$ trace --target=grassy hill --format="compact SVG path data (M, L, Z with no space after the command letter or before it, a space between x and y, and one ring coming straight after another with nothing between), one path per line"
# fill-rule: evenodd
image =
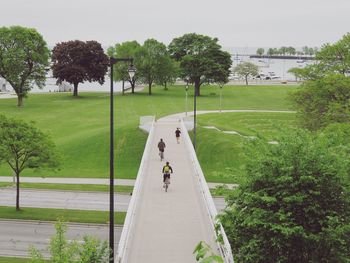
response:
M86 177L107 178L109 173L109 93L80 93L80 98L73 98L69 93L50 93L48 94L32 94L25 100L23 108L17 108L15 99L0 99L0 114L14 117L28 121L34 121L38 127L49 133L56 144L63 157L62 168L58 172L46 171L33 171L27 170L23 172L23 176L68 177ZM172 86L167 92L160 87L154 87L152 96L147 95L147 90L135 94L115 95L116 178L135 178L142 155L147 135L138 129L139 117L146 115L154 115L158 118L170 114L185 111L185 93L184 86ZM285 95L296 87L290 86L224 86L223 91L223 109L255 109L286 110L290 109ZM219 109L219 88L215 86L204 86L201 90L202 96L198 98L197 103L198 109ZM11 171L3 164L0 168L0 176L8 176L12 175ZM193 87L189 92L188 110L193 108Z

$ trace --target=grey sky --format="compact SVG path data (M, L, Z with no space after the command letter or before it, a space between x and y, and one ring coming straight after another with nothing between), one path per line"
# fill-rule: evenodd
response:
M219 38L221 45L226 47L241 46L258 47L256 46L269 47L288 45L298 47L303 45L314 46L319 46L324 43L337 41L346 33L350 31L350 0L184 0L73 0L0 0L0 26L19 25L36 28L51 46L58 42L76 39L85 40L94 39L106 46L119 42L131 40L136 40L141 43L148 38L154 38L167 44L174 38L189 32L195 32Z

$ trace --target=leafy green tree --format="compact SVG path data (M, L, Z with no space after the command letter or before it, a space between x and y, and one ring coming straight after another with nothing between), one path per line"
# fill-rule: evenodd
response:
M25 169L54 168L58 167L58 161L59 159L55 149L55 146L48 136L42 132L31 123L26 123L22 121L7 118L0 114L0 163L3 162L8 164L15 174L16 178L16 210L20 210L19 201L20 173Z
M339 74L335 74L331 75L328 75L322 78L306 81L299 87L297 91L290 95L290 97L294 104L300 118L302 126L312 130L317 130L331 123L343 123L350 122L350 78Z
M87 81L91 82L96 81L101 85L104 83L109 63L107 55L105 54L101 44L96 41L87 41L85 42L77 40L73 41L57 43L53 50L51 59L52 63L53 77L57 79L57 83L61 83L64 81L74 85L73 96L78 96L78 84Z
M143 46L139 49L135 56L136 58L136 64L138 75L142 82L148 84L149 90L149 95L153 94L151 91L152 85L160 74L162 69L160 69L166 56L168 56L166 46L162 43L161 43L154 39L149 39L144 42Z
M218 43L219 39L193 33L189 33L177 38L174 38L168 47L170 54L175 60L180 62L181 74L182 79L189 78L190 83L194 83L196 96L200 96L200 86L204 83L223 82L227 82L228 77L230 72L230 68L232 63L231 56L228 52L223 51Z
M204 241L200 241L195 248L193 254L196 254L196 261L197 261L201 263L224 263L224 261L221 256L217 255L213 252L211 247L205 242Z
M294 47L290 46L291 47L287 47L287 53L290 55L295 55L296 53L296 49Z
M175 61L169 56L165 56L160 59L159 63L160 63L158 71L158 73L155 80L157 84L164 86L164 90L168 90L167 86L168 84L172 84L176 82L176 78L178 77L180 72L179 63Z
M267 55L271 56L276 54L275 49L273 48L269 48L267 51Z
M120 44L117 44L113 47L109 47L107 52L108 56L118 58L134 58L135 60L135 55L141 47L141 45L136 41L128 41ZM138 76L138 72L136 72L135 76L131 80L128 73L128 69L129 65L126 63L116 63L113 68L114 69L114 73L113 75L114 81L121 81L125 82L126 81L130 83L131 87L131 92L134 93L135 91L135 86ZM136 60L133 64L137 64Z
M291 263L336 262L348 262L350 254L350 202L349 187L345 179L349 174L349 161L339 154L340 148L335 149L331 148L332 142L328 136L316 135L305 130L292 130L286 132L277 139L279 143L275 145L268 144L264 141L258 140L251 141L248 146L248 156L249 160L246 167L248 182L240 186L238 190L228 197L228 207L220 218L232 247L236 262L252 262L256 263L271 262Z
M337 73L345 75L350 71L350 33L348 33L341 39L333 44L327 44L322 46L321 50L317 52L316 56L316 60L320 62L316 66L319 68L324 75L328 72L333 73Z
M256 52L257 55L262 56L265 52L264 48L258 48Z
M9 27L0 27L0 76L7 80L11 85L18 97L18 106L23 106L23 98L27 96L28 92L32 89L34 84L41 88L44 86L46 78L47 68L49 65L49 51L46 43L43 38L35 29L18 26L13 26Z
M109 261L110 254L108 245L106 241L102 242L98 239L91 236L84 236L82 244L76 241L68 242L67 237L66 239L67 225L60 221L55 224L56 234L51 238L50 243L49 249L51 255L50 262L55 263L104 263ZM42 255L34 246L30 247L31 263L44 263Z
M244 62L240 64L239 64L234 68L234 72L238 75L245 78L246 84L247 86L248 84L248 77L251 76L257 76L258 74L258 66L250 62Z

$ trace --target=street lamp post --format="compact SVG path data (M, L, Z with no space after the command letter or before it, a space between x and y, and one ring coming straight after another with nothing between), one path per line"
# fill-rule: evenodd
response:
M196 93L196 89L194 84L194 122L193 137L193 145L195 151L196 149L196 96L197 98Z
M109 237L110 259L110 263L114 263L114 96L113 83L114 85L113 78L113 65L116 63L121 61L130 62L131 64L128 71L131 79L133 78L136 71L134 67L132 66L133 62L133 58L116 58L110 57L110 197L109 220Z
M189 88L188 84L188 80L186 80L185 92L186 92L185 100L185 104L186 116L187 118L188 110L188 88Z
M221 114L222 108L222 89L224 85L224 83L219 83L220 91L220 103L219 110Z

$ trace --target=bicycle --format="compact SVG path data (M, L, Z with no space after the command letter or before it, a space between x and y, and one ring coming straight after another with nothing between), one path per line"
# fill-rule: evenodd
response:
M166 193L169 187L170 181L170 173L169 176L167 176L164 182L164 185L165 191Z

